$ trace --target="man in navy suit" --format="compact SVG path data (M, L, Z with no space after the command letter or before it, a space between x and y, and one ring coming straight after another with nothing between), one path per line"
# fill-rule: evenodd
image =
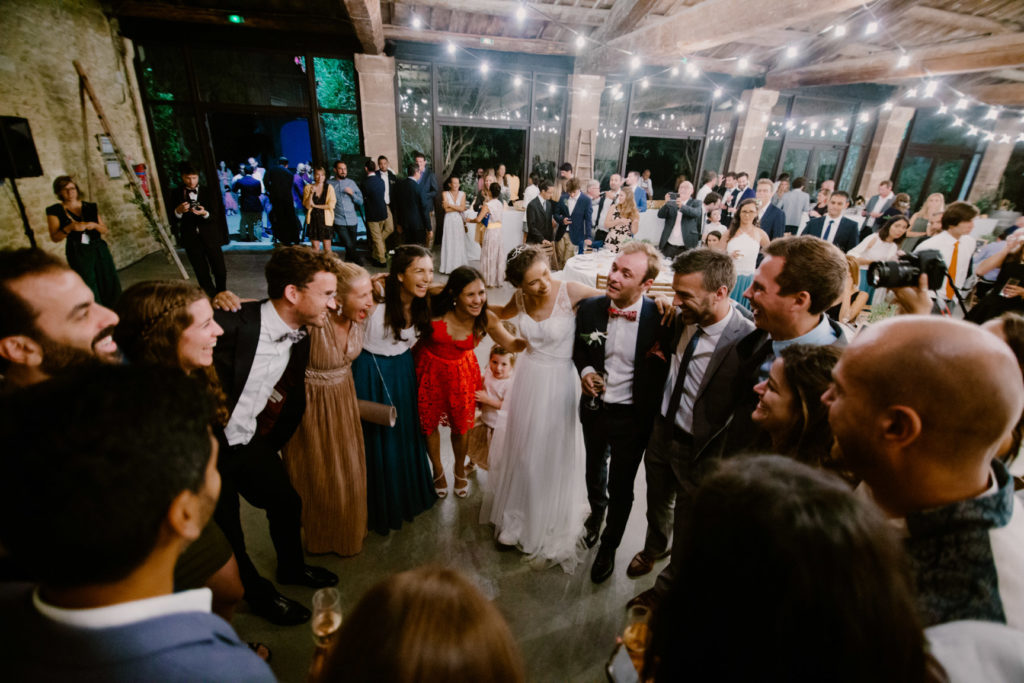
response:
M569 179L566 185L566 192L562 196L561 205L559 213L561 226L556 234L556 243L567 232L570 241L575 248L577 254L583 253L585 247L591 243L593 236L592 213L592 204L591 199L580 191L580 181L575 177Z
M9 394L0 410L0 430L5 439L0 466L0 543L40 585L9 583L0 588L0 620L7 625L0 643L6 679L21 681L233 680L274 681L272 671L243 643L225 621L211 613L211 592L207 587L173 593L174 567L183 550L199 537L213 513L221 486L217 467L219 446L210 431L215 411L207 391L178 370L152 367L97 365ZM61 406L60 420L53 420L53 407Z
M585 542L590 548L595 544L607 511L607 523L591 572L592 582L602 583L612 572L616 550L621 541L632 505L635 475L642 460L668 367L661 340L667 328L662 327L656 305L644 296L659 272L661 255L648 243L632 241L624 245L609 271L606 295L583 300L578 307L573 360L580 374L584 396L581 401L580 412L587 455L586 474L590 514L585 523Z
M755 192L753 188L749 186L749 175L745 172L738 172L736 175L736 188L738 192L736 198L734 206L738 206L739 202L749 198L755 198Z
M371 244L371 262L378 267L386 267L386 241L393 231L394 227L392 216L387 203L390 197L390 177L387 172L383 174L377 172L377 168L372 160L368 159L364 165L366 176L363 182L362 188L367 227ZM382 157L386 165L386 158Z
M772 181L768 179L762 179L757 182L755 197L758 204L759 218L759 226L768 236L770 240L785 236L786 220L785 213L770 203L774 188Z
M281 626L306 622L311 614L304 606L281 595L269 580L262 577L247 553L240 518L239 494L255 506L266 510L270 533L277 555L277 579L279 584L296 584L316 588L337 584L337 576L322 568L305 565L301 541L301 501L290 482L278 452L298 428L305 410L305 372L311 343L305 329L322 326L328 309L334 309L337 282L331 256L300 245L276 249L265 267L269 300L243 303L237 311L215 311L216 322L225 330L214 349L214 364L226 398L230 417L223 430L218 430L222 448L219 466L224 487L215 518L234 549L247 601L252 611Z
M832 193L828 201L826 215L809 221L801 234L815 236L833 244L845 253L857 245L859 233L858 225L854 220L844 217L843 213L849 203L849 195L844 191L840 190Z

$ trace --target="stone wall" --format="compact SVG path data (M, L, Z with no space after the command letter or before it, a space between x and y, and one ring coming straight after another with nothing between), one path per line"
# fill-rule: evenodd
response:
M132 68L122 55L123 42L95 0L5 0L0 56L0 114L23 117L29 120L44 176L16 181L39 246L64 257L64 246L50 241L44 209L56 201L51 189L52 179L65 173L74 176L86 199L98 203L100 213L111 230L107 238L117 267L125 266L160 248L140 210L133 204L127 178L108 179L95 137L103 132L99 121L87 100L88 145L83 132L78 79L72 60L78 59L85 69L126 156L136 163L146 163L152 173L151 153L146 149L144 120L139 119L128 70ZM9 183L0 184L0 249L29 246Z

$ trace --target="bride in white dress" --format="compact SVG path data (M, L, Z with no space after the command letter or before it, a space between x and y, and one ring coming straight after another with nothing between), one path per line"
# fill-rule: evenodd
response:
M516 378L503 405L508 420L495 430L490 449L490 470L481 513L481 523L493 523L500 544L518 546L528 557L545 566L558 563L569 574L579 562L578 542L588 507L585 483L585 451L578 411L581 391L580 381L572 361L575 330L574 306L582 299L603 293L579 283L552 280L547 257L538 246L519 246L508 255L507 278L518 289L501 314L501 318L511 318L529 347L516 362Z

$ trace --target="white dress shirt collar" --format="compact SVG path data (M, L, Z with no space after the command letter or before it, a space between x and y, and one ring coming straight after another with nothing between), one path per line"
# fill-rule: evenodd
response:
M72 628L89 629L100 629L120 627L167 615L191 612L211 613L212 591L208 588L201 588L95 608L79 609L69 609L54 606L44 602L37 587L32 594L33 605L40 614L50 620Z

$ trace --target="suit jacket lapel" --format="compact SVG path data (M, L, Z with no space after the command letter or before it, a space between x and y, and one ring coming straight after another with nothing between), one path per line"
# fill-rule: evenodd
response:
M695 398L695 403L699 400L707 387L711 378L723 361L733 341L745 335L742 315L734 311L729 324L722 334L704 373Z
M639 317L634 362L634 378L641 365L647 352L655 342L660 321L654 302L644 297Z
M238 397L242 394L256 354L261 326L261 302L253 302L248 308L244 303L240 315L243 321L239 329L234 368L234 381Z

